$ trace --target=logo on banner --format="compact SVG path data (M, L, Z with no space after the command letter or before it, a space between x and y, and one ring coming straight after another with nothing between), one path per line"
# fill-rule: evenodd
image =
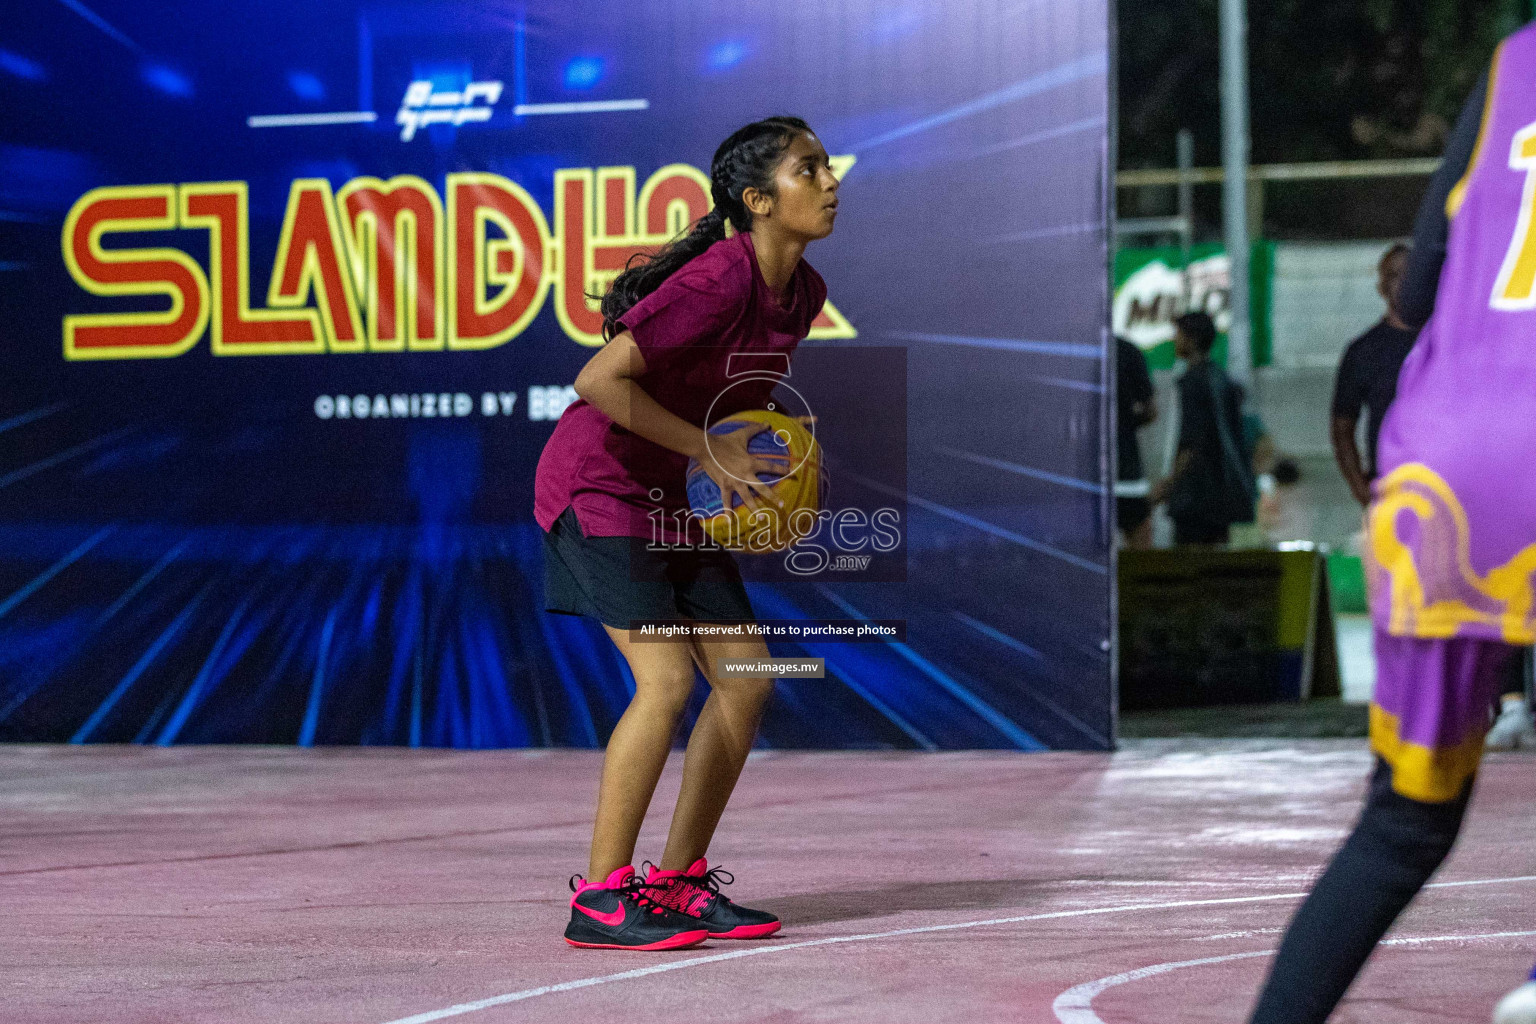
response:
M548 302L567 338L592 348L604 344L598 296L635 255L653 252L712 209L708 177L698 168L678 162L660 167L641 183L632 165L556 169L551 218L519 183L491 172L448 173L441 187L413 175L355 177L334 190L327 178L293 179L266 287L252 279L248 184L240 180L100 187L76 200L64 224L61 255L72 278L84 291L97 296L153 297L162 309L66 314L62 325L66 360L162 358L185 354L206 335L213 355L291 355L333 353L483 350L503 345L523 332ZM114 235L190 230L207 233L207 262L165 243L141 249L102 242ZM812 326L810 338L852 338L856 331L829 300ZM839 177L855 162L851 155L831 160Z
M431 81L417 80L408 85L395 121L401 126L400 140L404 142L411 141L419 129L435 124L461 125L489 121L504 88L501 81L470 82L463 90L437 91Z
M1230 265L1226 255L1222 253L1191 261L1186 271L1181 271L1162 259L1152 260L1129 275L1115 291L1112 316L1114 333L1131 341L1145 351L1174 341L1176 318L1188 310L1202 311L1212 315L1219 333L1226 333L1230 327Z

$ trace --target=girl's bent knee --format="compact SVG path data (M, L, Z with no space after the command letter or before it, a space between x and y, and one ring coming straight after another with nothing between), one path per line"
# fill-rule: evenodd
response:
M677 678L665 680L648 680L637 684L636 692L630 705L653 713L665 713L679 718L685 709L693 690L694 678Z
M722 700L734 703L765 703L772 694L776 680L772 678L733 678L729 680L717 680L711 683L712 692Z

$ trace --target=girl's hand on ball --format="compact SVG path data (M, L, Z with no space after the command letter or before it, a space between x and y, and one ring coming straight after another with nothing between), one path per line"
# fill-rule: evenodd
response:
M747 446L751 437L768 428L766 423L755 427L744 428L725 435L711 435L708 440L708 457L702 460L702 468L720 489L723 508L730 509L734 507L733 495L739 495L743 504L754 512L766 507L782 508L782 503L774 493L771 485L757 479L757 473L773 473L778 467L774 463L750 453Z

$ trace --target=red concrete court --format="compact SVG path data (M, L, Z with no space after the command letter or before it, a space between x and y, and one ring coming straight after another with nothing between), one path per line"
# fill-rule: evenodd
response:
M714 855L739 878L730 895L781 914L787 927L776 939L662 954L572 950L561 941L569 874L582 869L599 755L587 752L470 752L240 748L0 747L0 1019L12 1024L209 1022L624 1022L1062 1022L1066 1024L1196 1024L1242 1021L1280 929L1302 890L1351 821L1369 760L1359 741L1139 741L1118 754L764 754L750 765ZM1485 1024L1496 997L1524 977L1536 952L1536 792L1527 758L1491 757L1463 844L1431 890L1411 909L1335 1021ZM649 821L639 856L658 857L665 816ZM676 789L669 773L659 804Z

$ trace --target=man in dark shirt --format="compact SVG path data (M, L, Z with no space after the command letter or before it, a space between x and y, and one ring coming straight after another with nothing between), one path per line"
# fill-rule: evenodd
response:
M1124 338L1116 337L1117 363L1116 383L1118 472L1115 493L1118 525L1129 548L1149 548L1152 542L1150 488L1146 478L1137 435L1138 429L1156 420L1157 414L1152 383L1144 355L1136 345Z
M1370 483L1376 474L1376 449L1380 426L1395 394L1400 369L1417 336L1417 329L1409 326L1400 312L1401 287L1408 262L1409 247L1400 243L1390 247L1379 263L1378 289L1388 306L1383 320L1348 345L1338 369L1332 403L1331 436L1336 461L1356 500L1363 506L1371 501ZM1356 428L1363 409L1367 417L1367 449L1363 462L1356 441Z
M1252 472L1242 448L1242 394L1223 369L1208 358L1217 334L1211 316L1202 312L1187 313L1176 320L1176 351L1189 365L1178 383L1181 415L1177 458L1171 474L1160 483L1153 502L1167 498L1169 514L1175 525L1175 544L1223 544L1228 541L1232 522L1253 522L1256 496Z

